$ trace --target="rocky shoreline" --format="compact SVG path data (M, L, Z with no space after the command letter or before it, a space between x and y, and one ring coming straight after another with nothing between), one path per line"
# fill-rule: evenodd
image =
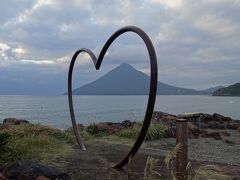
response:
M229 130L235 130L240 132L240 120L235 120L225 116L216 113L212 114L200 113L185 113L177 115L156 111L152 115L152 123L158 123L166 126L167 131L166 138L172 137L175 138L176 136L176 120L184 118L188 120L188 138L213 138L216 140L223 140L223 136L227 137L232 135L226 131ZM96 133L104 133L108 135L114 134L119 132L124 129L132 128L137 123L136 121L124 120L125 121L115 123L111 122L103 122L94 124ZM79 124L80 127L83 127L83 125Z
M165 138L148 142L143 145L142 151L146 154L152 155L161 154L163 157L175 144L176 119L183 118L188 120L189 153L189 159L198 162L205 162L235 165L234 168L239 170L238 166L240 166L240 159L238 155L240 148L240 121L229 118L216 113L212 114L213 115L202 113L188 113L177 115L161 112L154 112L152 119L152 124L160 124L166 126L166 134ZM54 168L49 167L30 161L17 161L5 167L0 165L0 180L19 176L24 176L24 178L29 178L34 177L39 180L56 179L71 179L70 175L62 172ZM104 134L104 136L114 135L122 131L122 130L134 128L135 125L140 123L134 121L127 120L117 123L108 122L96 123L91 130L92 131L97 134ZM28 121L14 118L8 118L3 120L3 122L0 126L0 130L26 124L30 124ZM114 146L110 142L103 146L105 147ZM121 147L125 150L129 147L123 144ZM80 124L79 124L79 128L87 128ZM99 141L99 146L105 142ZM89 146L95 148L90 142ZM29 170L29 163L31 167ZM94 149L93 151L99 151ZM102 150L106 152L106 149Z
M169 133L169 137L175 137L176 127L176 120L181 118L189 120L188 121L188 137L191 138L213 138L216 140L222 140L222 136L230 136L230 134L226 131L229 130L236 130L240 132L240 120L235 120L225 116L215 113L211 115L212 114L200 113L185 113L177 115L174 115L162 112L154 112L153 117L153 122L161 123L167 126L168 128Z
M185 113L177 115L170 114L165 112L155 111L152 116L152 123L161 124L165 126L167 130L166 134L166 138L172 137L175 138L176 136L176 119L188 119L188 138L213 138L216 140L223 140L223 137L228 137L232 135L226 131L229 130L235 130L240 132L240 120L236 120L222 115L217 113L209 114L192 112L194 113ZM125 129L132 128L136 124L140 122L125 120L121 122L108 122L94 123L94 130L96 134L100 133L104 133L106 135L110 135L115 134ZM6 127L13 125L27 124L30 123L26 120L24 120L13 118L4 119L2 124L0 124L0 129ZM85 127L81 124L77 124L81 128Z

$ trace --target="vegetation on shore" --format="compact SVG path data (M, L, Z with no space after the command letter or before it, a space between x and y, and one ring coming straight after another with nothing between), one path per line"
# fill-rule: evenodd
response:
M147 133L145 137L145 141L157 140L158 139L166 137L167 127L161 124L157 123L152 123L149 128ZM142 124L140 123L136 123L132 128L128 128L121 131L116 135L123 138L136 139L139 133L142 126Z
M213 96L240 96L240 83L235 83L237 84L229 85L231 86L221 88L217 90L213 93Z
M60 130L41 125L25 124L20 125L16 125L8 126L1 128L0 135L0 147L1 145L0 162L1 164L5 164L19 160L27 159L39 161L45 164L50 164L56 162L56 160L72 152L72 145L75 141L74 137L71 133L63 132Z
M67 155L72 152L72 146L76 144L75 137L71 127L64 131L37 124L36 125L30 124L22 124L18 125L13 125L0 128L0 164L6 164L18 160L28 159L42 162L46 164L50 164L56 160L62 157ZM110 135L105 132L99 132L96 125L92 124L88 126L84 127L79 127L81 134L85 141L90 141L94 138L103 140L108 141L109 137L117 139L124 139L129 142L137 137L141 127L141 123L136 123L133 127L127 128L122 130L115 134ZM152 140L161 138L165 136L165 127L159 124L152 124L150 127L145 140Z
M135 123L133 126L127 127L116 132L112 134L110 134L110 136L114 136L120 138L132 140L130 139L136 139L141 129L142 125L142 123ZM152 123L149 127L148 131L145 138L145 141L157 140L158 139L166 137L167 127L161 124L157 123ZM98 129L98 126L94 124L90 124L90 125L86 127L86 132L94 136L101 137L109 136L109 135L106 131L102 131Z

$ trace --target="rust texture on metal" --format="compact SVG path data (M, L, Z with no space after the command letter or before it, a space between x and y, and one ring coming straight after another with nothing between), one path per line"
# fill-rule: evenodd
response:
M187 178L187 174L186 170L188 162L188 135L187 120L185 119L178 119L176 122L176 144L181 144L181 149L177 152L176 157L176 176L177 180L183 180Z
M124 158L113 167L117 168L121 168L128 163L129 159L133 157L136 153L140 147L143 141L149 127L155 103L157 87L158 70L157 65L157 59L155 51L152 43L150 39L146 33L138 27L132 26L126 26L116 31L107 41L103 47L100 53L98 59L91 50L85 48L77 50L72 58L69 69L68 80L68 95L70 114L72 122L73 129L78 143L82 150L86 150L80 135L77 125L74 111L72 93L72 76L74 65L78 55L83 52L87 53L91 58L97 71L100 68L102 61L109 47L117 37L124 33L129 32L133 32L137 34L141 37L145 44L147 48L149 56L150 62L150 87L148 99L147 106L142 127L136 140L132 147L128 153Z

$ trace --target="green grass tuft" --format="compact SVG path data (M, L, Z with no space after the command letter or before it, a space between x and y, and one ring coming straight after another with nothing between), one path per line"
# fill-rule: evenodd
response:
M160 124L154 123L155 124L151 124L146 135L145 140L148 141L160 139L166 137L166 132L167 128L164 126ZM142 124L138 123L133 126L133 127L126 129L124 129L120 132L117 135L124 138L135 139L136 139L139 133L142 126Z

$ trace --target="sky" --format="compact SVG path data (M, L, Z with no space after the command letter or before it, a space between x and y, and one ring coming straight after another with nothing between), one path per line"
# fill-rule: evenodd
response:
M132 25L140 27L149 35L154 45L158 59L159 81L173 85L188 88L203 89L219 85L229 85L240 81L240 0L203 0L199 1L193 0L107 0L71 0L67 1L61 0L0 0L1 13L0 20L0 94L33 95L59 95L67 91L67 74L70 61L74 52L81 48L91 48L97 56L102 47L111 34L123 26ZM91 82L122 63L128 63L139 70L149 74L149 63L147 51L141 39L133 33L126 33L115 41L109 50L100 70L96 71L91 61L86 54L79 56L74 72L74 83L75 87Z

